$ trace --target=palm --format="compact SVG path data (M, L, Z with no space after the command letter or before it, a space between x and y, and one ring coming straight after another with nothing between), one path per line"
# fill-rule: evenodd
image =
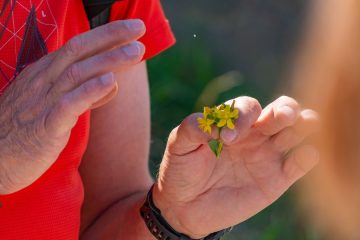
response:
M187 156L189 160L181 159L184 165L178 167L181 172L177 177L187 180L187 184L179 186L175 183L172 187L178 187L178 191L182 193L180 201L184 201L187 203L184 211L190 211L194 224L199 229L204 229L201 223L209 227L209 222L203 222L202 219L213 219L218 220L212 222L212 227L222 229L245 220L261 210L275 200L286 190L290 183L283 174L279 160L282 156L273 149L267 138L258 134L254 131L248 138L259 143L250 145L248 141L244 141L240 143L224 148L220 158L216 159L207 145L204 145L195 152ZM194 161L190 159L197 159L197 155L202 155L203 161ZM207 209L207 211L198 211L203 209Z

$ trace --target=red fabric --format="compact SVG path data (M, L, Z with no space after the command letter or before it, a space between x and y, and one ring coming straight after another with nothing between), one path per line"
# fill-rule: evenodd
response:
M0 197L0 240L16 240L20 239L33 240L66 240L79 239L80 211L84 196L82 182L78 170L89 137L90 112L86 112L80 117L78 122L73 129L68 144L52 167L32 185L16 193ZM27 59L25 53L19 54L23 40L28 39L25 47L31 45L38 52L30 56L38 56L46 50L51 52L59 48L70 38L89 29L88 23L81 0L0 0L0 8L9 1L0 17L0 95L14 78L16 69L23 69L18 66L22 59ZM145 59L153 56L172 45L175 41L161 7L159 0L124 0L114 5L111 14L111 20L138 18L144 20L148 30L146 34L141 40L147 48ZM37 29L41 36L33 37L25 36L26 23L32 8L32 3L36 14ZM45 50L40 42L47 44ZM36 31L34 25L29 31Z
M171 46L175 41L175 39L171 31L169 23L164 14L159 0L128 0L124 1L120 1L115 3L111 13L110 20L123 19L133 19L137 18L142 19L145 23L147 29L146 33L140 40L145 44L146 48L146 52L144 58L148 59L159 53L160 50L163 50Z

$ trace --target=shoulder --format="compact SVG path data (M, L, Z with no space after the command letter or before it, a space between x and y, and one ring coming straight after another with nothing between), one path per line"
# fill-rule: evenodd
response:
M147 49L144 58L148 59L158 54L171 46L175 43L175 38L173 34L168 20L163 10L160 0L124 0L114 3L113 5L110 18L110 21L128 19L141 19L145 24L147 29L146 33L140 41L143 42Z

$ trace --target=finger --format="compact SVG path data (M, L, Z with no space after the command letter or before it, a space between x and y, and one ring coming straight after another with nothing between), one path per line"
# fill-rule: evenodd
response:
M185 119L179 127L173 130L173 131L170 135L168 148L173 154L180 155L184 155L198 149L201 145L206 144L211 139L217 139L219 135L218 129L213 127L210 135L205 133L199 128L197 119L203 117L202 113L197 113L191 115ZM246 135L249 130L260 114L261 112L261 107L257 100L249 97L240 97L235 99L235 106L239 111L239 117L236 122L234 130L225 131L226 127L221 131L220 136L225 143L232 142ZM231 105L232 100L226 103Z
M196 150L201 146L209 141L213 137L210 135L205 133L198 127L198 123L197 119L203 117L203 114L199 113L194 113L184 119L182 123L176 128L171 132L168 140L168 144L167 148L170 153L174 155L182 156L192 152ZM217 134L213 130L211 134Z
M72 65L64 72L53 86L51 93L55 93L61 95L79 86L87 80L103 74L107 72L117 72L125 69L132 65L140 62L145 52L145 48L143 44L139 42L134 42L130 44L89 58L85 60L79 62Z
M298 103L293 99L289 97L282 96L266 107L261 114L255 126L259 131L265 135L271 136L277 133L283 129L287 127L292 126L297 120L299 116L300 111L300 107Z
M52 76L52 79L56 79L70 64L105 51L117 46L125 45L140 38L145 32L145 25L141 20L135 19L133 20L127 20L115 21L99 27L75 37L70 40L57 52L56 57L48 70L49 75Z
M26 76L23 78L29 81L35 81L39 80L37 76L39 76L40 73L44 72L44 70L48 68L55 58L56 54L54 53L49 53L41 58L37 61L27 66L26 67L20 74L20 76Z
M113 73L109 73L100 77L90 80L71 92L63 96L61 99L50 112L45 122L46 130L47 128L48 133L55 137L62 136L66 134L73 128L76 123L79 116L86 111L95 103L103 98L107 95L112 91L116 84Z
M271 140L275 148L280 152L286 152L303 142L305 138L317 131L319 127L319 118L317 113L312 110L308 109L302 111L299 118L297 122L294 126L285 128L277 134L272 137Z
M223 128L220 134L221 139L223 140L225 144L230 144L236 142L241 139L247 136L251 128L261 114L262 108L260 104L256 99L249 97L239 97L235 99L235 108L239 110L239 116L235 122L235 126L234 130L229 129L227 128ZM233 100L231 100L225 103L231 105Z
M289 181L290 185L297 181L298 180L310 171L319 161L319 154L315 147L309 146L302 146L294 150L284 162L282 167L283 173Z
M112 91L100 100L93 104L92 103L91 109L95 109L100 107L104 105L114 98L117 95L118 91L119 87L118 89L118 84L116 84L114 88L111 90Z

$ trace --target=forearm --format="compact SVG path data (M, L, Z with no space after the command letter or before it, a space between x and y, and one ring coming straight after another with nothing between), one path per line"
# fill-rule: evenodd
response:
M94 223L87 228L82 234L80 238L82 240L100 240L104 239L111 240L120 240L124 239L139 240L154 240L155 238L151 235L144 222L140 215L139 211L141 207L145 200L147 192L139 192L117 202L106 210L100 217L96 219Z

